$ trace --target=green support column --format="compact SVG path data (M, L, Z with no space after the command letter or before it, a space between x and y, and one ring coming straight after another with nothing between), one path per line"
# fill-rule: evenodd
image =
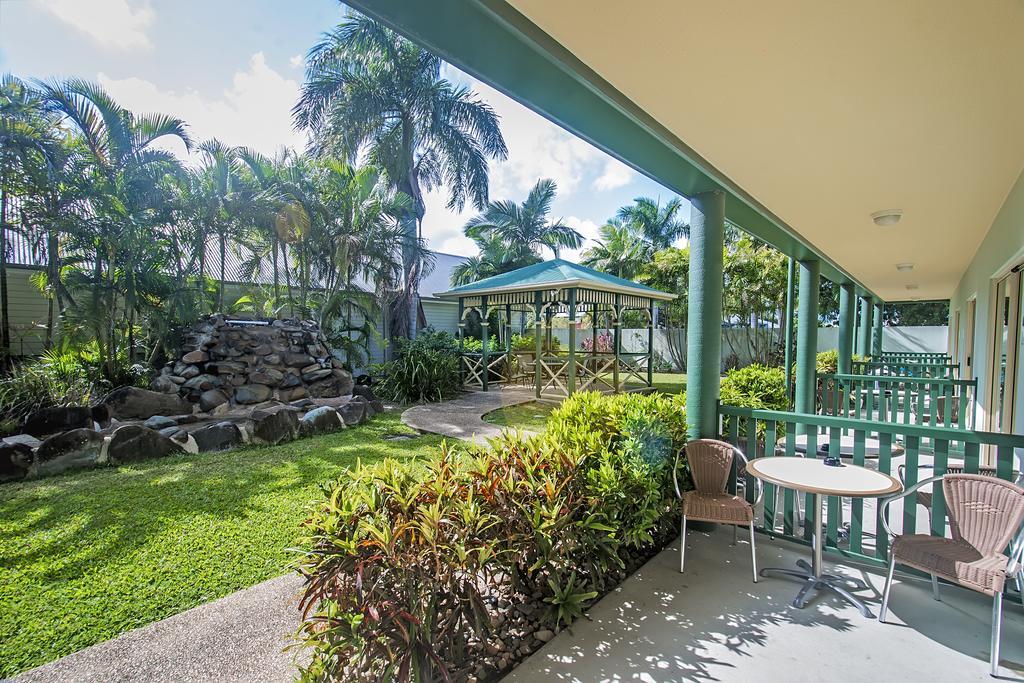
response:
M686 406L689 438L715 438L717 434L717 403L719 396L721 361L723 268L725 196L719 189L691 197L690 255L687 333L687 389Z
M655 302L651 299L649 312L650 316L648 328L648 352L647 375L647 387L653 387L653 374L654 352L654 340Z
M458 301L458 329L459 371L460 383L465 384L464 366L465 362L463 357L464 351L464 332L465 326L464 317L464 300L460 297Z
M788 408L792 408L793 394L793 341L794 309L795 263L795 259L788 257L787 284L784 321L785 328L784 335L784 369L787 394Z
M512 326L512 309L510 304L506 304L505 309L506 320L505 335L505 359L504 363L505 373L505 378L507 382L511 382L512 378L512 357L511 348Z
M874 311L873 332L871 342L871 356L875 359L880 359L883 351L883 326L884 302L876 302L874 305Z
M481 381L483 391L488 391L488 378L489 372L488 368L489 360L488 346L489 342L488 327L489 327L487 301L487 295L481 296L481 305L480 309L481 321L482 353L481 360L482 364Z
M861 297L860 302L860 312L856 352L859 356L868 356L870 352L871 318L872 301L871 297Z
M839 317L838 366L838 372L842 374L849 374L851 370L851 358L853 353L854 333L854 327L856 315L856 306L854 285L847 283L840 285Z
M543 340L542 336L543 332L542 309L542 292L536 292L534 305L535 319L535 329L534 333L535 339L535 395L538 400L541 396L542 382L542 368L541 364Z
M613 368L613 380L614 390L617 394L620 390L620 378L619 374L620 368L620 354L621 324L619 315L621 304L621 295L615 293L614 298L614 306L612 322L613 331L612 338L614 359Z
M572 287L569 291L569 305L568 312L569 320L568 343L567 384L567 392L570 396L575 392L576 382L576 327L577 289Z
M799 295L797 327L796 362L796 393L795 408L796 412L813 414L815 410L816 396L816 367L817 337L819 313L820 264L818 260L799 261Z

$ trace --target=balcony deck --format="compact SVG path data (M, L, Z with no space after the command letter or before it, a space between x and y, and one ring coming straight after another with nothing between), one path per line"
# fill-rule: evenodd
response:
M865 618L853 607L823 593L801 610L790 606L799 584L779 578L762 578L757 585L750 581L749 548L744 540L731 548L732 531L721 527L711 533L689 532L686 574L678 574L678 542L662 552L591 609L588 616L560 634L520 666L506 680L518 683L537 681L795 681L850 680L987 681L991 602L986 596L943 584L941 602L933 601L928 581L897 573L887 624ZM1018 602L1004 600L1001 677L1006 680L1024 680L1024 610ZM799 558L808 558L809 548L758 534L758 566L791 566ZM884 578L880 570L826 555L828 570L864 579L875 591L859 591L877 615Z

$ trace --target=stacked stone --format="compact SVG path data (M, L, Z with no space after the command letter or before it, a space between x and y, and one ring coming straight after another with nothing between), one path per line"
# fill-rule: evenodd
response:
M206 316L194 324L184 340L183 347L188 350L180 360L166 365L153 385L154 389L167 393L176 393L199 406L202 411L209 412L224 404L254 404L273 399L286 402L304 398L332 398L351 394L352 377L331 354L325 338L316 323L308 321L228 318L222 315Z

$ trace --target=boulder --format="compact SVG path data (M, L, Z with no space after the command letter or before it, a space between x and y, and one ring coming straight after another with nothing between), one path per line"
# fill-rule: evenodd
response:
M186 365L182 371L183 372L177 373L186 380L192 379L202 373L200 371L196 366L190 365Z
M29 434L18 434L3 438L0 442L7 445L22 445L27 447L31 450L35 449L41 444L41 440Z
M217 376L204 373L195 376L185 382L183 388L197 390L201 392L221 386L221 381Z
M114 390L103 399L103 403L109 408L111 416L120 420L129 419L145 419L155 415L178 415L192 412L192 407L189 402L180 396L155 392L135 387L128 386Z
M252 404L261 402L269 399L272 394L272 389L266 385L258 384L247 384L237 387L234 396L236 402L242 404Z
M361 384L357 384L352 387L351 392L352 396L361 396L369 401L373 401L377 398L370 386Z
M286 373L280 385L282 389L283 388L289 388L296 387L301 385L301 380L296 374Z
M196 350L191 352L187 353L182 356L182 362L189 364L200 363L205 362L209 360L209 355L205 352L201 350Z
M22 432L38 437L79 428L91 428L93 424L92 410L87 406L63 406L57 407L43 408L28 415L22 426Z
M34 477L50 475L72 470L95 468L99 461L105 436L91 429L79 428L53 435L42 442L36 451L27 476Z
M194 440L198 448L199 452L218 451L229 449L243 442L241 432L235 424L229 421L223 421L212 424L208 424L191 431L190 435Z
M297 437L299 428L297 411L289 406L281 406L276 409L268 409L254 410L250 416L252 427L252 442L261 444L274 445L293 440Z
M169 375L160 375L151 382L151 388L155 391L163 393L176 393L178 390L178 385L173 381Z
M103 403L99 403L91 407L92 418L94 422L98 424L103 428L108 427L113 417L113 412L107 404Z
M199 406L202 411L209 412L213 410L219 406L228 402L228 397L222 391L215 389L211 389L202 393L199 398Z
M285 364L291 367L304 367L313 363L314 359L310 356L303 353L289 352L284 355L283 359Z
M158 431L168 427L177 427L178 423L176 419L171 418L160 415L156 415L150 417L143 423L145 427Z
M0 482L17 481L25 478L31 464L33 456L32 448L22 443L0 443Z
M309 372L304 372L302 375L302 379L306 382L314 382L331 376L332 370L328 368L323 368Z
M263 367L249 373L248 378L249 382L255 384L262 384L272 386L278 386L284 378L284 374L280 371L272 368Z
M117 428L112 434L106 453L107 460L110 464L117 465L171 455L184 453L184 449L178 443L154 430L140 425L125 425Z
M313 409L304 414L299 421L300 433L304 436L319 434L328 433L342 429L346 426L338 411L333 408L326 406L322 406Z
M365 401L357 400L352 400L336 409L347 426L353 426L363 423L367 418L366 413L366 409L368 405Z
M181 427L175 425L162 428L157 430L161 435L171 439L181 441L175 438L185 433Z
M337 381L338 391L340 396L348 395L353 392L354 385L351 373L339 368L335 368L332 373Z

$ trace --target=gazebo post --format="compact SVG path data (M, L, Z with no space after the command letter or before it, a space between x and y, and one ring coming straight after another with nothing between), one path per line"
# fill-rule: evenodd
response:
M647 380L647 387L653 387L653 373L654 351L654 345L655 303L653 299L649 299L649 306L648 345Z
M464 330L465 326L464 315L464 298L459 296L458 303L458 335L459 365L459 375L461 383L465 384L464 368L465 364L464 355Z
M567 370L568 374L567 379L567 394L571 395L575 392L576 380L576 324L577 292L577 288L570 288L569 293L569 323L568 342L569 348Z
M538 400L541 396L542 380L542 346L543 342L542 337L543 332L542 311L542 292L538 290L535 294L535 301L534 305L535 315L535 366L534 370L535 374L535 395Z
M619 375L620 367L620 348L621 326L620 314L621 310L621 294L614 294L614 307L612 320L613 334L613 352L614 356L613 373L613 381L615 394L620 391L620 379Z
M511 350L512 324L512 311L511 304L505 304L506 325L505 330L505 378L506 382L511 382L512 376L512 370L511 359L512 355Z
M482 354L481 358L482 368L481 378L482 390L487 393L488 390L489 361L488 354L488 345L489 341L488 330L489 323L488 316L487 295L482 295L481 300L480 312L481 318Z

